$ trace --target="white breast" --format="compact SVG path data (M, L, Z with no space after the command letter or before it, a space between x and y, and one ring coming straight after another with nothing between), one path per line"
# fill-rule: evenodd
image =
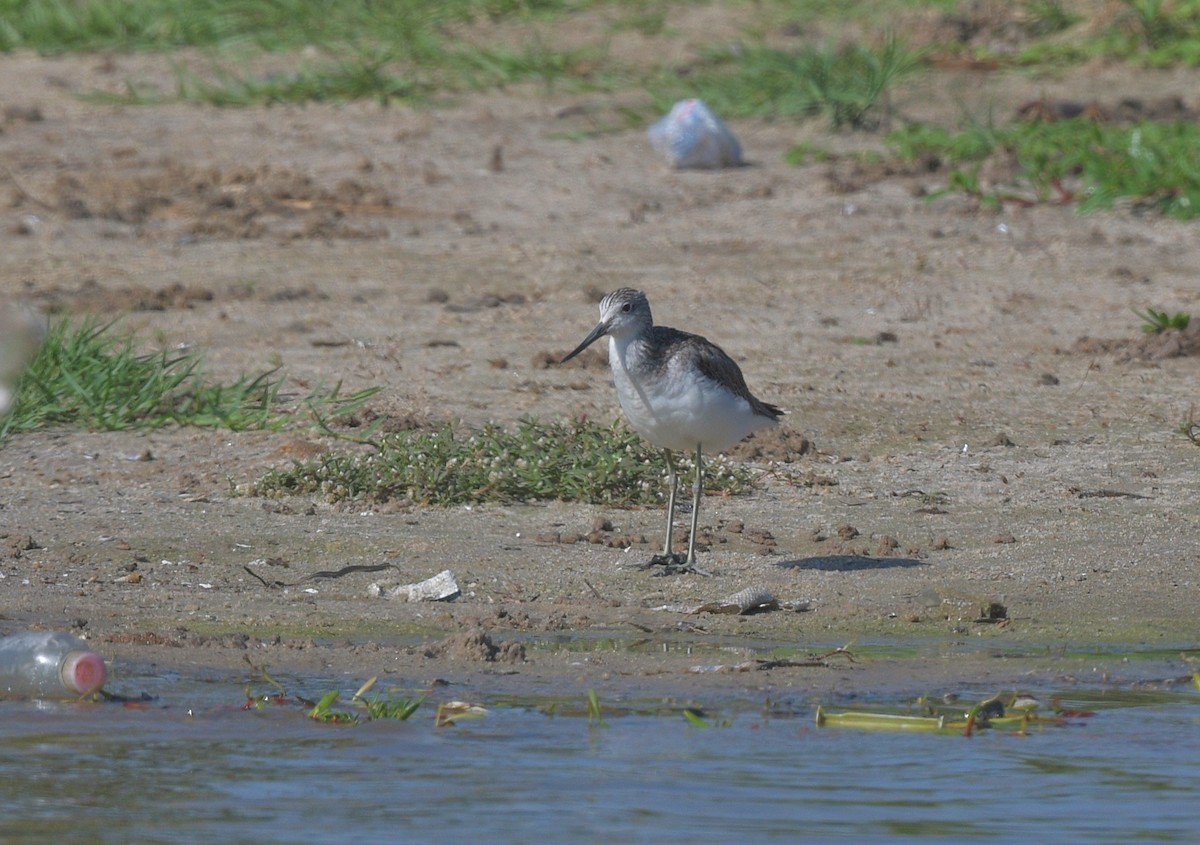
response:
M644 346L631 342L622 342L610 337L609 359L620 403L633 429L652 444L660 448L689 452L700 446L707 453L728 449L755 430L773 424L774 420L754 414L749 402L699 371L690 359L680 356L669 362L667 367L647 366L639 358Z

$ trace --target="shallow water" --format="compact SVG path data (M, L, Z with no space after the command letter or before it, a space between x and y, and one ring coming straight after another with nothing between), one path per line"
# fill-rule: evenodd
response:
M589 725L581 702L549 712L531 702L491 701L487 717L436 730L429 702L408 722L378 721L351 727L317 724L297 705L240 710L242 687L237 680L206 683L151 675L124 679L130 689L148 689L156 699L141 706L0 701L0 842L187 843L401 841L416 842L728 843L731 833L753 842L930 840L1098 842L1194 841L1200 821L1199 695L1194 692L1044 691L1043 699L1061 693L1067 706L1096 709L1095 716L1022 736L988 731L972 737L869 732L815 727L810 704L799 702L765 716L737 706L707 716L724 727L698 728L656 702L627 702L605 713L605 727ZM330 689L336 683L292 678L305 689Z

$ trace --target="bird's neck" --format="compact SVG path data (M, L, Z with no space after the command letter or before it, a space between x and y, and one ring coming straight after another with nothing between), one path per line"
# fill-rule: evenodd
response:
M629 370L637 356L635 340L636 336L625 336L621 337L609 335L609 353L610 363L613 369Z

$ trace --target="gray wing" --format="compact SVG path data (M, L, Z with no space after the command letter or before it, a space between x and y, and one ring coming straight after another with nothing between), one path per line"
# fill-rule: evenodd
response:
M750 392L739 366L719 347L701 336L663 327L655 327L653 342L661 346L693 359L697 367L705 376L728 386L731 391L748 402L755 414L772 419L778 419L784 412L777 406L761 401ZM663 355L660 360L666 360L671 356Z

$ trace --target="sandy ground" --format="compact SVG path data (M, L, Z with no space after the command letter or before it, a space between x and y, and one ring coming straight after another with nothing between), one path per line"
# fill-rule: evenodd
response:
M371 408L402 422L617 416L617 401L601 357L582 367L547 367L595 325L597 294L624 285L647 290L659 322L709 336L738 360L754 393L789 410L784 431L737 450L765 470L761 489L744 497L706 499L700 520L712 545L700 562L714 577L656 577L630 567L653 549L553 541L611 521L601 539L659 535L662 512L559 504L375 511L237 494L264 471L321 448L350 448L314 434L170 430L131 434L53 431L15 437L0 448L0 633L31 625L80 629L115 663L240 672L246 658L279 672L384 676L398 683L539 695L595 687L613 694L776 696L1022 684L1036 678L1144 678L1183 673L1178 649L1196 645L1200 538L1195 445L1179 432L1197 400L1197 360L1142 344L1134 307L1198 311L1196 226L1121 210L1084 217L1055 204L990 212L963 198L922 199L946 174L863 169L846 159L792 168L781 157L801 138L841 151L879 147L877 135L826 135L820 125L733 121L751 166L720 172L673 172L651 154L641 130L612 130L639 94L563 94L532 88L464 97L452 107L422 110L365 104L236 109L93 106L79 95L135 79L171 84L168 63L155 57L48 57L0 56L6 90L0 136L0 295L49 312L115 316L154 349L185 344L204 351L210 376L225 381L281 363L296 394L342 379L348 389L383 386ZM899 115L949 121L963 112L1009 116L1027 99L1191 96L1200 76L1098 66L1035 81L1016 74L930 73L896 94ZM671 612L754 586L811 608L736 616ZM406 603L369 596L368 585L417 582L450 568L464 593L455 603ZM857 661L836 654L822 667L750 668L763 647L793 647L792 660L853 642ZM805 437L814 450L770 467L760 451ZM384 563L395 569L302 580L316 572ZM1151 649L1163 663L1124 661L1121 652Z

